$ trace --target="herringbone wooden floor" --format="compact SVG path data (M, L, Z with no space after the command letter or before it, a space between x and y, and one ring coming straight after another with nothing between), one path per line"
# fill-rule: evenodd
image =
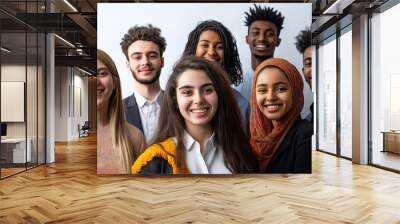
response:
M318 152L313 152L313 175L261 175L226 177L168 177L160 178L117 176L96 176L96 140L91 137L67 144L56 144L56 163L40 167L0 181L0 223L172 223L349 223L400 223L400 175L368 166L353 165L351 162Z

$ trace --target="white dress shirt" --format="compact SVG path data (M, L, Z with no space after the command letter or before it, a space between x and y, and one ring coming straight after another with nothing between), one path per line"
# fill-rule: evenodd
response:
M162 98L160 92L161 94L161 89L160 91L155 98L151 101L150 101L145 98L138 92L134 90L134 94L137 102L141 120L145 139L147 145L151 142L148 142L152 139L155 133L160 112L160 106Z
M200 143L194 140L190 134L185 131L184 137L185 155L187 166L191 174L231 174L230 170L226 166L224 162L224 158L222 149L215 144L214 133L212 135L209 139L206 140L203 152L201 152L200 147ZM177 142L176 138L173 139Z

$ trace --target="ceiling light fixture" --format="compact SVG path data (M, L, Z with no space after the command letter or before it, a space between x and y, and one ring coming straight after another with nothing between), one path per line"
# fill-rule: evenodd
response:
M67 1L69 0L64 0L65 3L72 9L76 12L78 12L78 10L69 2Z
M93 75L87 71L82 69L78 67L78 71L79 70L84 73L90 76Z
M65 39L60 36L56 34L54 34L56 37L68 45L74 48L76 48L75 45L74 45Z
M342 14L344 9L353 3L356 0L337 0L327 8L322 14L325 15L335 15Z
M10 53L12 51L4 47L1 47L1 51L3 51L7 53Z

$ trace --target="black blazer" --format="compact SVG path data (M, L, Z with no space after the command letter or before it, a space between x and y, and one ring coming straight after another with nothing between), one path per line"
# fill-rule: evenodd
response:
M299 117L295 122L283 140L281 144L273 156L264 173L311 173L311 139L313 132L313 125L305 120L303 120Z
M143 133L144 133L139 110L138 105L135 98L134 93L132 95L124 99L123 102L125 113L126 118L128 123L132 124L133 125L139 129ZM164 93L161 89L161 96L162 98Z
M173 169L166 159L158 157L152 159L147 165L143 167L140 173L142 175L168 175L173 174Z

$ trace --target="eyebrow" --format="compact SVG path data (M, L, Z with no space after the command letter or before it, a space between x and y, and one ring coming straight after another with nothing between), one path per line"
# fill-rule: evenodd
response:
M97 73L101 72L102 71L107 70L107 68L103 67L98 69L97 68Z
M290 85L288 83L284 82L278 82L273 84L274 86L283 84L284 85ZM266 87L269 85L267 84L262 83L257 85L255 86L257 87Z
M261 28L257 27L252 27L251 30L261 30ZM266 29L266 31L270 31L274 32L275 31L271 28L267 28L269 29Z
M154 53L158 55L158 52L156 51L151 51L147 52L134 52L129 56L139 55L146 54L150 54Z
M182 86L178 88L178 90L185 89L193 89L194 87L195 86L186 85L184 86ZM210 83L207 83L200 86L200 88L203 88L209 86L213 86L214 88L214 84Z
M205 42L210 43L211 41L204 39L200 39L199 42ZM224 42L220 41L215 42L218 44L222 44Z

